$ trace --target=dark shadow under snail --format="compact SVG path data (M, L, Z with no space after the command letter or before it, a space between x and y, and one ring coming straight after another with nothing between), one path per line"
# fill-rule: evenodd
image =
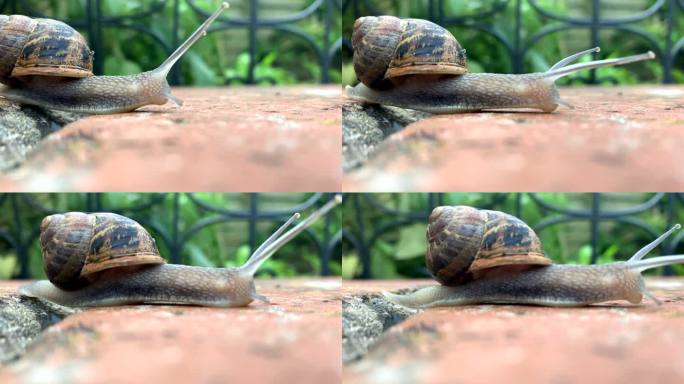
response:
M599 265L554 265L543 253L540 242L533 230L518 218L501 212L484 210L461 206L435 208L430 215L427 231L428 248L426 259L428 268L440 285L425 287L407 294L384 292L384 296L391 302L413 308L476 304L520 304L550 306L581 306L615 300L625 300L634 304L640 303L644 295L660 305L659 300L647 291L641 273L646 270L669 265L684 263L684 255L674 255L643 259L643 257L679 228L678 224L634 254L629 260Z
M552 112L560 105L568 105L561 100L555 84L556 80L581 70L620 65L656 58L652 52L620 58L570 64L581 56L600 51L598 47L574 54L560 61L543 73L516 74L467 73L465 51L449 31L429 21L416 19L400 19L390 16L361 17L355 22L352 40L354 55L354 67L360 83L354 87L346 87L346 93L351 99L363 102L407 108L438 114L516 109L529 109Z
M195 305L223 307L235 307L246 306L254 300L268 301L265 297L257 294L254 283L254 274L261 265L280 248L341 202L341 196L336 196L289 231L285 231L300 215L295 214L257 249L243 266L236 268L212 268L167 264L159 254L154 240L144 228L131 219L112 213L102 213L88 214L77 212L48 216L42 221L40 238L45 271L49 279L33 283L20 287L19 294L44 299L58 304L73 307L109 306L141 303Z

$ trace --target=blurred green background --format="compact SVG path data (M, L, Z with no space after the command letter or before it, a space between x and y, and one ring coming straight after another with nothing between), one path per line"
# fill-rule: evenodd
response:
M562 208L590 210L595 198L599 198L601 211L621 210L635 207L651 199L658 202L644 211L614 219L606 219L598 221L597 263L606 263L616 260L625 260L675 223L684 223L684 201L680 195L659 195L638 193L582 194L555 193L521 194L477 193L448 193L442 194L405 193L401 194L371 194L370 197L388 209L406 212L413 217L385 212L362 194L346 194L343 206L343 226L348 235L343 243L343 279L361 278L363 270L361 252L348 237L351 236L369 246L371 277L381 279L417 277L428 277L424 259L427 245L425 235L428 213L437 205L464 205L507 212L514 215L519 209L521 219L533 228L542 222L559 214L542 207L533 197ZM537 232L541 240L545 253L556 263L590 264L592 255L591 236L591 221L585 218L551 225ZM674 253L684 254L684 245L679 245L679 239L684 235L684 231L678 231L665 243L665 247L675 244ZM672 267L672 273L684 275L684 264ZM627 222L638 221L650 228L654 234ZM659 246L646 257L662 254L666 248Z
M435 4L443 2L443 16L447 18L462 17L470 27L448 27L467 52L469 71L474 72L513 73L514 66L509 53L501 42L477 28L489 28L514 44L516 12L516 1L500 0L477 0L473 1L451 0L436 1L426 0L367 0L346 0L343 16L343 36L350 41L355 18L374 12L406 18L430 18L430 3L433 2L432 16L438 13ZM544 72L560 59L591 47L591 29L584 27L547 34L531 46L524 56L524 72ZM665 49L668 30L668 17L673 17L672 44L684 37L684 10L673 2L669 2L652 16L638 22L627 24L629 28L640 29L652 35L657 43ZM603 28L599 33L601 52L599 58L615 58L654 50L647 40L635 34L614 28ZM598 69L597 77L600 82L607 82L608 77L620 84L654 83L663 81L663 65L659 59L620 67ZM654 0L611 0L600 2L600 18L605 19L623 18L641 13L655 4ZM592 11L592 0L537 0L538 4L546 11L567 17L591 19ZM543 28L560 22L543 16L531 6L527 0L522 0L520 16L521 45L525 45L528 39ZM357 83L351 60L353 54L349 48L343 51L343 84L353 84ZM684 83L684 50L680 50L673 64L673 82ZM469 16L488 12L503 4L504 10L492 16L471 18ZM557 82L562 85L577 83L577 74ZM578 74L584 77L590 76L588 71ZM668 15L669 7L674 7L672 16ZM587 61L592 57L587 56L582 60Z
M123 18L122 24L136 27L124 28L111 21L106 21L102 34L103 47L95 55L104 55L104 73L108 75L127 75L153 69L163 62L167 55L162 45L149 35L136 30L147 28L154 34L172 46L174 1L154 0L99 0L104 18ZM271 78L278 84L314 83L321 82L322 77L320 60L312 45L324 50L326 38L329 48L341 38L341 21L339 7L325 1L310 16L287 24L287 28L298 28L305 37L272 28L260 27L256 35L255 78ZM250 60L248 26L237 26L226 31L212 32L194 45L184 57L182 63L182 83L188 85L206 86L223 84L233 77L246 77ZM25 14L29 11L63 21L86 21L88 0L0 0L0 11L7 13L15 12ZM260 21L292 15L307 9L316 0L259 0L258 15ZM205 20L204 16L197 15L186 0L179 0L179 42L183 41ZM250 0L231 0L229 9L222 16L229 19L250 19ZM329 74L331 82L340 83L340 52L338 48L333 54ZM208 13L213 12L221 2L217 0L193 0L194 4ZM332 7L330 31L326 37L326 19L327 7ZM158 5L162 4L162 10L141 18L135 18ZM87 37L89 28L77 28ZM222 26L218 20L211 28Z
M185 232L218 214L200 208L187 194L107 193L101 194L83 194L68 193L64 194L0 194L0 278L5 279L20 276L20 267L17 251L8 238L19 239L29 254L28 273L31 278L44 278L41 253L38 239L40 222L48 213L42 208L48 208L51 212L86 211L89 205L92 211L113 211L138 220L155 237L161 255L170 260L169 245L155 228L161 229L168 237L173 235L174 212L177 204L178 212L178 237L187 236L187 241L181 244L181 264L214 267L229 267L242 265L253 251L249 244L249 220L237 218L228 221L204 226L196 233ZM337 206L330 214L327 244L325 238L325 220L321 219L314 223L308 232L302 233L282 248L261 267L260 271L280 277L304 275L321 275L322 255L312 237L318 240L323 248L332 247L329 273L333 275L341 275L341 247L334 243L333 236L340 231L341 209ZM243 194L197 193L191 196L203 203L223 209L249 211L256 199L258 212L263 214L275 211L289 210L315 196L302 193ZM286 214L256 220L256 247L260 244L290 216ZM329 195L323 195L312 207L301 212L303 219L329 199Z

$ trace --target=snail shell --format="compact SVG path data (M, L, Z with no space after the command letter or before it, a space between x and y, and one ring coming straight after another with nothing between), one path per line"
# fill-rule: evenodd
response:
M379 17L363 17L356 20L354 27L352 38L354 68L360 81L369 87L379 89L385 88L391 85L391 80L404 76L416 74L457 75L467 73L467 67L465 51L449 31L429 21L416 19L401 19L391 16L381 16Z
M149 264L162 264L166 262L159 254L154 239L142 226L133 220L120 215L109 213L99 213L89 214L77 212L52 215L44 218L41 224L40 242L43 256L45 273L53 284L65 290L74 290L86 285L97 277L97 272L119 267Z
M553 262L544 255L540 241L534 231L521 220L508 214L496 211L482 210L464 206L445 207L436 207L430 215L427 230L428 249L426 255L426 263L433 276L443 285L451 286L460 284L477 278L496 267L513 266L517 268L539 265L549 265Z
M92 76L93 60L94 52L90 50L87 43L81 34L63 22L49 19L33 19L25 16L17 15L8 16L0 14L0 83L11 85L19 77L35 75L48 76L71 77L79 78Z

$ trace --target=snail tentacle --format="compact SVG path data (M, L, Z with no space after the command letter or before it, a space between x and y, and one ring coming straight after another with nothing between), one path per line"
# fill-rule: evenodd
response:
M597 46L593 48L573 54L561 60L552 66L548 71L552 71L566 66L568 64L576 60L580 57L591 53L600 52L600 47Z
M584 63L579 63L555 69L550 70L544 73L544 77L549 78L555 81L561 78L582 70L594 69L604 67L625 65L626 64L641 61L654 59L655 55L651 50L645 53L619 58L600 60L592 61Z
M186 53L188 49L204 36L205 36L209 27L220 15L223 11L229 8L229 2L223 2L219 8L206 20L199 26L195 32L164 61L155 71L162 73L164 78L168 74L175 63Z
M335 195L335 197L329 201L322 207L313 213L283 235L273 239L269 238L266 242L269 243L258 249L259 253L255 252L245 264L239 268L242 272L253 275L260 266L272 255L280 248L299 234L324 215L343 200L341 195ZM290 220L277 231L275 235L284 230L295 217L294 215Z
M661 243L675 231L681 228L681 224L675 224L672 228L661 235L653 241L636 252L629 260L630 262L635 261L641 260L645 255Z

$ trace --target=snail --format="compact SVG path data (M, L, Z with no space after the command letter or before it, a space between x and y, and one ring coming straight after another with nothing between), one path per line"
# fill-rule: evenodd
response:
M112 213L98 213L90 214L75 212L48 216L42 221L40 239L45 271L49 279L35 282L19 288L19 293L26 296L41 298L64 306L77 307L109 306L142 303L194 305L224 307L235 307L246 306L254 300L268 302L267 298L256 293L253 277L259 266L281 247L342 201L338 195L293 228L283 233L300 215L295 214L260 246L254 252L245 264L237 268L211 268L169 264L159 255L154 240L146 230L132 219Z
M642 271L662 266L684 263L684 255L661 256L643 260L644 256L681 226L678 224L634 254L629 260L597 265L555 265L545 256L538 238L532 229L518 218L502 212L477 209L463 206L435 208L430 215L426 234L428 243L426 262L428 268L440 285L424 287L406 294L383 292L384 296L390 301L411 308L475 304L521 304L547 306L580 306L614 300L624 300L637 305L645 295L659 305L659 300L647 291L641 275Z
M597 47L574 54L560 61L543 73L517 74L468 73L465 51L449 31L429 21L417 19L400 19L392 16L360 17L355 23L352 38L354 68L360 83L354 87L346 87L347 95L354 100L375 104L381 104L412 109L438 114L521 108L553 112L560 105L570 106L561 100L554 82L558 79L581 70L624 64L656 58L653 52L620 58L601 60L568 65L582 56L601 50Z
M206 34L208 27L229 5L224 2L183 44L156 69L139 74L124 76L93 76L92 70L93 54L81 34L63 22L47 19L33 19L22 15L0 16L0 82L7 86L0 86L0 96L18 103L71 112L90 114L107 114L133 111L143 106L153 104L164 105L169 99L181 107L182 101L172 95L166 77L173 66L193 44Z

